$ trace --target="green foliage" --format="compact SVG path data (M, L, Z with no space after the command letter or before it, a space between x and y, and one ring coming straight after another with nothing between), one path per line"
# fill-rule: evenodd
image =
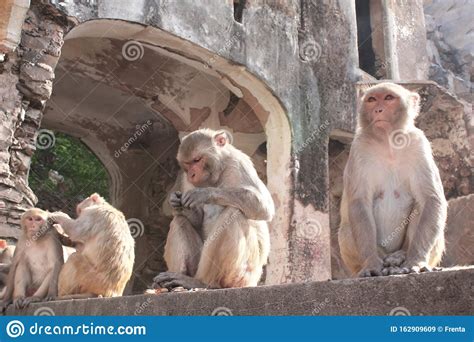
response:
M77 139L62 133L54 132L55 136L55 143L53 147L42 150L38 148L32 159L32 163L29 176L29 185L38 197L39 201L38 205L44 209L48 210L69 209L73 208L78 202L92 193L97 192L106 198L108 197L109 181L107 172L102 164L98 159L82 142ZM64 181L56 184L50 179L49 174L50 170L54 170L58 172L60 176L64 177Z

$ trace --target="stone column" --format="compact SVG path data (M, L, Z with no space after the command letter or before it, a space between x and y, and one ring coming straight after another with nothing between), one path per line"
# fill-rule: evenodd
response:
M51 95L54 76L54 70L59 58L64 36L68 26L68 22L58 14L51 12L51 7L43 5L34 1L27 14L21 30L21 43L16 49L8 49L4 46L2 57L0 61L0 237L9 238L16 238L18 234L19 219L22 213L38 201L28 185L28 173L32 154L36 149L35 144L36 138L40 125L45 104Z

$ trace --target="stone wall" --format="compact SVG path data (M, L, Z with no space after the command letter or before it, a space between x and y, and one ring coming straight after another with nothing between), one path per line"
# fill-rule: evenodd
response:
M21 34L21 42L18 49L4 53L0 65L0 208L0 235L9 238L17 238L19 218L23 211L35 204L37 199L28 186L28 175L31 156L35 150L35 140L41 122L43 109L51 94L54 76L54 69L59 57L65 31L66 23L57 21L54 16L44 8L40 6L33 5L27 14Z

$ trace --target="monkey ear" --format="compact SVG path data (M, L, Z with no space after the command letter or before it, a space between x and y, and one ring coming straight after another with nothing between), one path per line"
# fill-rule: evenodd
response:
M99 203L102 202L102 199L100 195L96 193L95 193L90 196L91 200L95 203Z
M223 130L216 133L213 138L216 144L221 147L225 146L228 143L232 144L232 140L233 140L231 133L227 131Z
M417 116L419 112L420 104L420 96L418 93L414 92L413 91L410 95L410 104L411 106L414 110L415 116Z
M411 93L411 97L412 105L415 105L413 106L418 107L420 102L420 95L418 93L414 92Z

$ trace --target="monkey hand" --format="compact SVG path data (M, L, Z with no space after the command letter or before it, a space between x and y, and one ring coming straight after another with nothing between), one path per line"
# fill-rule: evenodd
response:
M406 259L406 252L403 250L399 250L386 256L383 260L383 264L382 275L386 276L389 275L397 275L410 273L410 270L406 267L402 267L402 265Z
M177 287L182 287L186 289L201 288L207 288L208 286L200 281L196 279L180 273L170 272L162 272L153 279L153 288L166 288L171 289Z
M181 202L184 208L196 208L204 204L209 203L210 197L210 192L209 188L196 188L185 193L182 197L182 198Z
M170 204L172 208L177 209L182 209L182 194L180 191L176 191L176 192L171 193L169 200L169 204Z
M57 224L62 225L62 222L67 221L71 219L66 213L60 212L53 212L55 213L50 213L48 216L48 218Z
M41 297L36 296L32 296L30 297L24 298L22 302L22 308L26 308L27 307L32 303L44 301L43 300Z
M26 306L24 306L25 297L24 296L21 296L14 298L13 302L14 308L17 310L22 309Z
M395 252L388 255L383 259L383 263L384 267L398 267L402 265L402 264L406 259L406 252L402 250L399 250Z

